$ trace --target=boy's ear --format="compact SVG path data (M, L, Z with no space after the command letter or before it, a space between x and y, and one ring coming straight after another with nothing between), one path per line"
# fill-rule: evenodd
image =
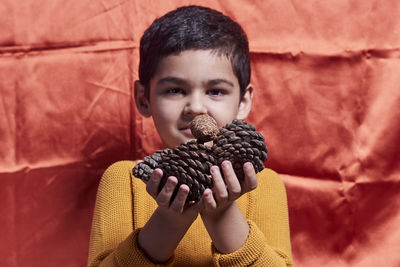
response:
M251 84L249 84L245 90L245 93L242 98L239 104L239 108L238 113L236 119L242 120L247 118L247 117L250 112L252 103L253 93L253 85Z
M134 83L134 95L136 106L140 113L145 117L150 117L151 115L151 111L150 106L149 99L147 99L145 92L145 88L143 84L138 80L137 79Z

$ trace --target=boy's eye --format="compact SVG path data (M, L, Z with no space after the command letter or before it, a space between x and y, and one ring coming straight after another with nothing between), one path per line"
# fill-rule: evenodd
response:
M207 93L213 96L221 96L225 94L225 91L221 89L211 89L210 91L209 89Z
M180 88L170 88L164 91L166 92L164 93L173 95L180 94L184 94L184 90Z

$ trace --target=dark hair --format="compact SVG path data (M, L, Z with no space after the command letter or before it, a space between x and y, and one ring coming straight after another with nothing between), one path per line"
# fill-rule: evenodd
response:
M177 54L183 51L191 49L210 49L215 51L219 55L225 55L230 59L234 73L238 80L240 88L240 95L243 96L246 88L250 81L251 70L248 40L246 35L241 26L230 18L215 10L206 7L196 6L184 6L176 9L155 20L144 33L140 42L139 80L144 85L146 92L146 96L149 97L150 80L154 75L159 62L163 58L172 54Z

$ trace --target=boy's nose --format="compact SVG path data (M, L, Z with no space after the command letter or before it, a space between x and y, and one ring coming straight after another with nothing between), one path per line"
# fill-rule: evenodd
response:
M207 113L207 110L204 102L202 98L202 96L195 94L190 97L189 97L187 102L185 108L184 112L187 114L192 114L196 115L199 114L203 114Z

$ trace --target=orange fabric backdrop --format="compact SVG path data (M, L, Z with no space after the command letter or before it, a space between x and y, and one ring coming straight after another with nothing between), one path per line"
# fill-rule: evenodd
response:
M161 147L151 121L139 116L132 102L132 85L137 76L139 38L146 27L158 16L180 5L191 4L207 5L222 11L242 24L249 36L253 71L252 81L256 88L254 105L249 119L264 135L270 151L267 166L279 172L287 188L293 253L295 266L399 266L400 262L400 152L400 3L396 1L361 0L355 1L243 1L159 1L119 0L95 1L27 0L23 1L3 0L0 9L0 192L1 199L0 230L0 261L2 266L82 266L86 264L90 227L96 191L101 174L108 165L117 160L140 158Z

